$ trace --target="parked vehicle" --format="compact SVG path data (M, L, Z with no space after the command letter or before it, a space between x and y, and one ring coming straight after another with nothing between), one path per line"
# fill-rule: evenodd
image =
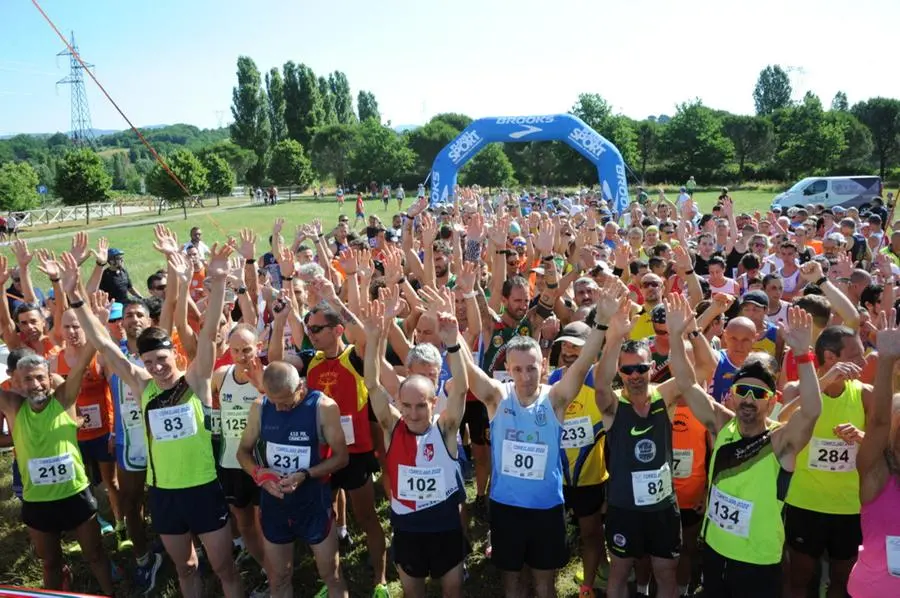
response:
M883 187L881 178L877 176L861 175L859 176L807 177L794 184L786 191L776 196L773 201L772 207L779 207L783 209L796 206L805 206L809 204L822 204L826 207L842 206L847 207L863 207L871 203L874 198L881 196Z

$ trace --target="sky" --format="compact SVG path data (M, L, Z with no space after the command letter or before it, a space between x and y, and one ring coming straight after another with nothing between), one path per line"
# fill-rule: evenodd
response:
M674 114L678 104L698 97L708 106L737 113L753 113L752 91L760 70L770 63L789 67L796 99L811 89L828 105L836 91L845 90L851 104L875 96L900 97L900 78L891 73L890 58L900 20L900 3L895 0L620 0L456 0L346 0L323 2L300 0L151 0L38 0L65 35L74 30L79 51L116 102L136 125L187 123L206 128L228 125L238 55L249 55L263 72L291 60L308 65L319 75L341 69L347 75L355 98L361 88L375 93L383 119L396 125L423 124L439 112L461 112L473 117L566 113L582 91L600 93L618 112L640 120L650 115ZM0 0L0 134L66 131L70 128L70 88L55 83L68 74L68 59L55 56L64 46L29 0ZM90 80L85 83L94 128L123 129L128 126Z

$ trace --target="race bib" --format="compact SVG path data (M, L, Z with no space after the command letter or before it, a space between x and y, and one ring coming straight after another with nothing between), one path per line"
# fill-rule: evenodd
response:
M632 472L632 481L634 497L635 506L644 506L656 504L669 497L672 493L672 479L670 467L666 462L660 469L648 471Z
M143 425L143 417L139 406L133 400L125 400L121 406L121 411L124 427L128 429L141 428Z
M859 445L855 443L847 443L840 439L828 439L813 437L810 442L809 449L808 468L816 470L830 472L841 472L856 471L856 457Z
M78 410L83 419L82 429L89 430L100 429L102 424L101 418L100 405L94 404L80 407L79 405Z
M221 413L220 409L210 409L209 412L210 430L213 435L222 435L222 420Z
M340 420L342 429L344 433L345 437L346 444L349 446L355 444L355 437L352 416L341 416Z
M442 500L445 495L445 487L442 467L417 467L398 465L398 498L402 500L433 502Z
M29 475L32 483L37 486L51 485L63 483L71 481L75 479L75 465L71 453L58 456L45 458L36 458L30 459L28 463Z
M721 491L713 485L710 495L707 513L708 518L721 529L726 532L745 538L749 537L753 503L748 501L733 497Z
M691 449L674 449L673 452L674 478L679 479L689 478L693 468L693 459L694 451Z
M594 444L594 432L590 417L586 416L566 420L562 426L560 446L565 449L577 449Z
M520 442L504 439L502 448L501 473L507 475L523 479L543 480L547 459L547 446L534 443Z
M505 383L512 380L511 375L507 371L503 370L494 370L492 377L496 380L502 383Z
M888 535L886 538L886 552L888 573L889 572L892 577L900 577L900 536L892 536Z
M305 446L297 446L272 443L266 443L266 458L270 468L282 475L289 475L297 472L302 469L308 469L310 464L311 451L311 447Z
M171 441L189 437L197 434L197 424L193 406L189 403L149 411L150 419L150 427L152 436L155 441Z
M222 418L221 422L222 434L227 437L234 438L240 438L247 424L247 412L241 412L239 413L232 413Z

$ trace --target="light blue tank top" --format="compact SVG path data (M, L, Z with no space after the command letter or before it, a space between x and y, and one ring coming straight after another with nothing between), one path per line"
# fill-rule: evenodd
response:
M492 470L490 496L493 501L512 506L536 509L548 509L563 503L563 475L560 457L560 442L561 426L553 410L549 395L550 386L542 385L538 399L527 408L520 405L511 382L507 386L507 397L501 401L490 424L492 460Z

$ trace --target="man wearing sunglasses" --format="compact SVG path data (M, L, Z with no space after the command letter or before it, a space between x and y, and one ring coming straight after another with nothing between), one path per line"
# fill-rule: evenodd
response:
M613 598L625 598L628 594L628 577L636 562L648 554L659 589L657 595L673 598L677 595L676 568L681 549L681 518L673 488L673 421L679 393L674 379L655 386L650 383L653 363L648 345L642 341L627 340L637 318L631 314L630 305L617 312L610 322L605 348L595 370L595 401L602 415L603 426L607 431L607 447L614 447L607 456L608 482L608 506L605 535L611 558L607 595ZM694 335L691 340L702 376L709 375L715 361L714 355L702 335ZM612 389L613 379L618 372L624 388L616 393ZM637 588L640 593L649 594L648 583Z
M735 374L730 392L735 410L730 410L707 394L699 384L685 353L684 336L696 337L696 322L688 305L678 296L667 299L668 321L672 344L671 363L677 386L691 410L715 438L709 478L710 488L702 533L706 543L704 558L704 592L714 596L777 596L781 593L782 557L785 532L781 514L791 475L796 467L798 456L810 440L822 408L819 383L813 364L811 315L794 306L788 311L786 342L798 357L801 409L782 427L767 418L776 404L774 374L764 361L748 359Z

